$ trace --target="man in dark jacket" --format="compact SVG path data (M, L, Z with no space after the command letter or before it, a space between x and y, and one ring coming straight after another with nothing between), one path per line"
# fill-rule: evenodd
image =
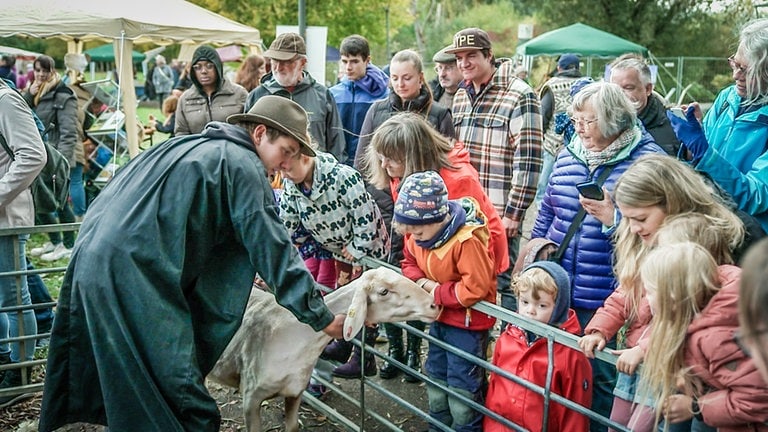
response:
M665 100L659 95L653 92L653 86L651 70L643 59L634 54L625 54L614 61L610 66L610 82L619 85L635 107L639 119L658 145L668 154L676 157L680 146L680 141L676 136L666 116Z
M299 104L310 114L310 135L320 151L332 154L339 161L346 161L345 149L346 145L341 121L337 107L332 95L326 87L316 81L304 68L307 62L306 47L303 37L295 33L283 33L277 37L263 55L270 60L271 72L262 77L261 84L250 92L245 103L246 112L264 95L275 95L287 98Z
M343 317L330 314L281 222L268 177L300 153L314 155L307 134L307 113L294 102L278 97L264 97L248 113L229 116L228 124L212 121L200 135L175 138L147 150L117 173L90 208L63 282L51 340L39 431L50 431L73 422L103 424L116 431L219 431L220 417L215 400L208 393L203 381L240 325L256 272L274 290L277 301L314 329L341 338Z

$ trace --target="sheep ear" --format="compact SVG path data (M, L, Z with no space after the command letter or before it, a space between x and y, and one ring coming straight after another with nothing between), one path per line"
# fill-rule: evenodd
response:
M355 288L354 295L348 309L344 324L344 339L348 341L354 338L357 333L363 328L367 314L367 284L361 284L361 286Z

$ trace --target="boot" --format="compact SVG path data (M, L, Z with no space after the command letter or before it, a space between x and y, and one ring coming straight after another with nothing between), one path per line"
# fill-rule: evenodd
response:
M7 370L3 379L0 383L0 390L3 390L16 387L20 387L22 384L22 380L21 369L13 369L11 370ZM35 395L31 393L26 393L22 394L10 395L0 397L0 409L8 407L29 398ZM29 367L25 369L27 379L25 384L31 384L31 373L32 369Z
M388 356L402 363L405 363L404 349L403 344L402 329L393 325L384 324L389 339ZM401 371L397 366L387 361L385 361L381 368L379 375L383 379L392 379L398 376Z
M348 360L352 351L353 343L340 339L339 340L335 340L328 344L319 358L326 360L330 360L342 363Z
M349 379L361 377L361 370L362 348L355 345L352 351L352 355L348 362L336 368L332 371L332 375L342 378L347 378ZM375 357L372 353L366 351L364 359L365 367L364 376L375 376L377 372ZM366 330L365 344L370 347L374 346L378 332L376 328L370 328ZM361 339L361 334L357 334L357 338Z
M0 354L0 365L4 365L9 364L11 363L10 354L10 352L4 354ZM1 383L7 371L3 370L1 371L0 372L0 381Z
M420 355L422 338L414 334L408 333L407 336L407 342L406 363L409 368L416 372L421 372L421 357ZM416 383L421 381L418 376L407 372L404 378L405 382ZM423 330L425 324L419 322ZM415 327L419 327L411 323L408 323Z

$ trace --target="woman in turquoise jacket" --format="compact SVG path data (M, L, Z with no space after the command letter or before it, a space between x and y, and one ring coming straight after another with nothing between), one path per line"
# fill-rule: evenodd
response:
M735 83L721 92L700 125L702 111L696 102L686 109L686 120L667 113L682 145L680 157L692 163L697 170L705 173L730 195L740 209L757 218L764 230L768 229L768 19L758 19L750 22L742 29L737 53L728 58Z

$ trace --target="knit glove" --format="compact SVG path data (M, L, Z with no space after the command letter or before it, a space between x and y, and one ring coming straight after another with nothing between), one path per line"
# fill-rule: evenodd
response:
M691 162L694 164L698 163L708 150L709 145L700 123L694 114L694 106L689 106L686 112L686 120L677 116L670 111L665 112L677 137L681 142L683 147L689 151L691 155Z

